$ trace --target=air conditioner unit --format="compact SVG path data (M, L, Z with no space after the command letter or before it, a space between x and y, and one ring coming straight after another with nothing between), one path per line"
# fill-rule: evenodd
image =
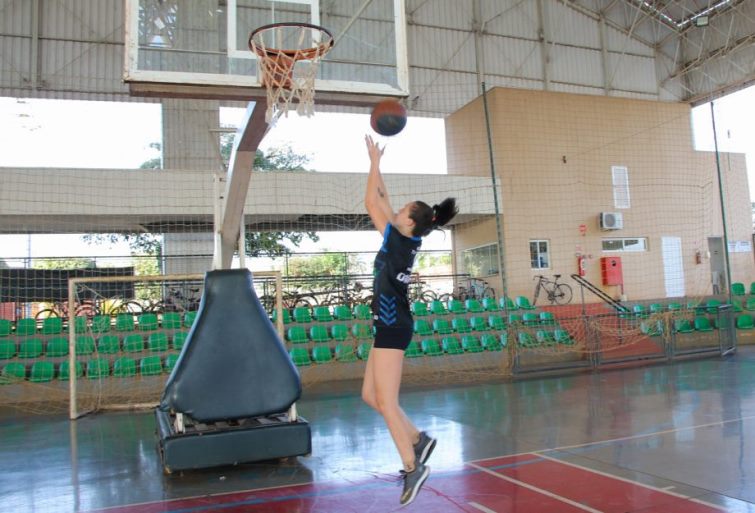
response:
M600 215L600 226L602 230L615 230L623 228L623 217L621 212L601 212Z

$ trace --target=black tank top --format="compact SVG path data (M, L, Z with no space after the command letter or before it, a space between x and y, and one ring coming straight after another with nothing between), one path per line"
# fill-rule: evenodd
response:
M374 263L374 275L372 309L375 326L396 327L412 326L412 316L409 308L408 293L408 285L411 280L411 272L415 256L421 244L421 237L406 237L390 224L387 224L384 231L384 237L382 246L376 256Z

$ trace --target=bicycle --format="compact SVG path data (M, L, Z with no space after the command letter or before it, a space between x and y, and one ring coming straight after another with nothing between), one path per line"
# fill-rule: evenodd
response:
M572 289L567 283L558 283L558 281L561 276L559 273L554 275L555 280L550 280L542 275L537 275L532 279L537 279L532 305L535 305L542 289L544 290L551 304L558 304L562 305L570 303L572 299Z
M462 301L467 299L482 300L488 298L496 299L496 291L485 281L479 278L468 277L467 282L467 286L459 285L453 296L453 297Z

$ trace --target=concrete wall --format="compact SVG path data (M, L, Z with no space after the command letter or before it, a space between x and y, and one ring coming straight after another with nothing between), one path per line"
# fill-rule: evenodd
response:
M632 300L666 297L662 237L681 237L685 292L688 296L712 293L708 238L723 236L715 154L694 151L689 105L683 104L498 88L487 93L496 173L501 188L506 268L509 294L532 296L534 274L576 273L576 254L588 255L587 278L594 283L601 284L600 257L621 256L624 273L624 293ZM449 175L490 176L490 165L483 102L480 97L446 119L446 135ZM751 241L751 212L744 154L723 154L721 161L729 241ZM494 221L486 220L455 227L457 251L496 241ZM602 252L601 240L607 237L645 237L648 241L648 251L635 253ZM631 208L617 209L614 203L611 166L628 167ZM749 284L754 278L752 249L747 252L731 253L732 281ZM543 270L530 269L529 240L542 238L550 242L551 268ZM625 229L603 232L598 225L599 212L622 212ZM605 286L607 293L618 297L620 287ZM702 261L697 264L696 253L701 251Z

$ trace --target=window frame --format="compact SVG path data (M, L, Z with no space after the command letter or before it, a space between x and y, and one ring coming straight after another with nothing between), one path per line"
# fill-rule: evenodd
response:
M550 243L549 239L530 239L529 242L530 264L530 270L538 270L551 269ZM545 267L541 265L533 266L534 259L533 256L537 258L538 263L540 262L540 258L542 254L540 250L540 244L543 243L546 245L545 254L547 259ZM537 244L537 256L533 255L532 248L533 243Z
M477 251L486 248L490 248L490 255L493 273L477 274L475 276L485 277L500 274L498 252L498 246L497 242L491 242L467 248L460 251L461 265L464 273L472 275L467 267L465 255L469 252ZM492 269L488 269L489 272Z
M648 238L646 237L606 237L601 239L601 251L605 253L641 253L649 251ZM627 241L642 241L642 249L627 249L625 242ZM621 241L621 249L605 249L605 243L610 241L611 242Z

